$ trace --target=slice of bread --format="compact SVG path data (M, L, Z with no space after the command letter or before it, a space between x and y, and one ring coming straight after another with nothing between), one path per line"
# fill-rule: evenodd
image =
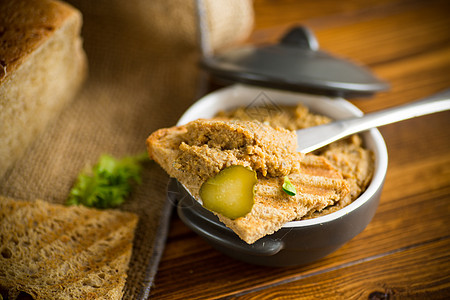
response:
M121 299L127 275L127 271L132 251L132 243L138 218L135 214L113 210L100 210L78 206L68 207L39 200L32 202L15 200L10 198L0 197L0 291L5 299L15 299L20 294L27 294L36 299Z
M15 161L22 156L26 148L76 94L87 74L87 63L80 36L80 31L82 24L82 17L80 12L71 6L62 2L47 0L9 0L0 2L0 158L0 178Z
M254 206L246 216L232 220L218 214L219 219L236 233L241 239L250 244L261 238L278 230L287 222L298 219L312 211L319 211L344 199L349 192L348 183L343 179L342 174L329 163L325 158L312 155L303 156L295 151L296 140L295 134L284 129L274 128L256 121L197 120L183 126L161 129L151 134L147 140L149 156L164 168L168 174L182 183L200 203L199 190L204 181L229 165L244 165L258 172L258 181L255 187ZM297 192L296 196L289 196L282 189L285 175L289 175L290 182L296 187Z

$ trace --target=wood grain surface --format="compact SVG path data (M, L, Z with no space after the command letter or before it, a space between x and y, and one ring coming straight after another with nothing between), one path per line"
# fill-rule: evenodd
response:
M389 163L386 181L377 213L366 229L337 251L314 263L303 267L273 268L256 266L237 261L218 252L185 226L174 213L167 243L150 297L156 299L220 299L224 298L253 299L450 299L450 111L435 114L385 126L380 129L388 147ZM285 31L295 24L305 24L315 32L322 49L365 65L391 85L391 89L368 99L352 99L353 103L366 113L414 101L450 87L450 1L370 0L333 1L329 0L308 1L304 0L255 0L255 30L248 42L255 43L276 42Z

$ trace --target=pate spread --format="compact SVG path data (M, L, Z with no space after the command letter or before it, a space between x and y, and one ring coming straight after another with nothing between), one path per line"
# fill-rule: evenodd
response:
M321 211L312 212L302 217L302 219L315 217L333 212L347 205L356 199L367 187L373 175L374 169L374 160L373 153L363 147L362 140L359 135L353 135L348 138L333 143L325 147L314 152L314 154L324 157L335 167L342 173L344 179L348 182L350 189L350 193L342 200L333 205L328 207ZM295 106L279 106L249 107L242 107L229 111L222 111L217 114L217 118L228 120L257 120L273 127L279 127L291 130L297 130L328 123L332 120L328 117L321 115L311 113L308 108L301 104Z

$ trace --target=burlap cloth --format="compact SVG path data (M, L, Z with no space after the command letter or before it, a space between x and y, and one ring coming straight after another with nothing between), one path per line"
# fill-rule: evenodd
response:
M70 2L83 13L84 22L83 29L84 46L89 62L89 77L79 95L28 149L24 156L0 179L0 194L20 199L31 200L38 198L52 202L63 203L79 172L87 165L95 163L101 154L108 153L118 157L142 153L145 149L145 140L151 132L159 128L173 126L185 109L189 107L198 95L199 77L196 19L193 0L115 0L111 1L74 0ZM125 292L124 299L146 298L153 281L164 245L172 206L166 199L167 176L158 165L151 161L145 167L142 184L135 189L131 197L120 209L137 213L140 219L135 236L133 252ZM250 32L253 19L251 0L205 0L211 32L211 42L214 49L221 48L244 39Z

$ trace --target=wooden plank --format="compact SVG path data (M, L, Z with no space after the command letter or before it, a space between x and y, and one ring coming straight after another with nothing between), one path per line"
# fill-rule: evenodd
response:
M450 155L450 119L450 112L448 111L413 119L382 127L379 129L385 140L388 149L389 157L389 171L402 172L402 169L397 170L397 167L401 167L413 164L421 160L426 160L434 158L439 159L444 159Z
M169 246L165 250L163 254L162 261L171 260L177 260L177 259L192 255L196 255L197 253L210 250L210 246L205 243L198 243L198 236L191 231L177 216L174 216L171 225L168 235L167 243Z
M237 297L237 299L312 299L405 299L447 299L450 294L450 255L448 251L450 247L450 238L445 238L380 256L370 257L364 261L331 271L307 276L301 274L292 282Z
M450 36L446 33L450 32L450 20L447 12L450 8L449 2L442 8L442 1L431 1L426 5L421 5L419 10L416 6L406 7L402 10L393 13L386 11L385 15L379 15L357 23L357 26L351 24L323 29L317 31L317 36L323 49L354 59L366 65L373 65L395 60L419 54L423 52L450 43ZM355 41L359 42L355 48Z
M375 10L383 11L390 10L396 10L401 7L410 6L418 1L404 0L355 0L339 1L321 0L311 1L279 0L275 1L267 0L254 0L255 22L255 28L273 30L271 29L282 27L288 27L295 23L304 22L311 22L311 20L316 20L317 25L325 23L324 26L330 26L329 19L348 19L369 10L372 15Z
M373 70L381 78L387 81L390 85L390 90L376 94L373 98L367 99L356 99L351 101L366 113L403 104L421 99L446 89L450 88L450 44L449 46L438 48L433 48L426 52L417 55L374 67Z
M280 268L275 269L255 266L239 262L223 255L210 247L198 237L192 237L190 248L198 247L198 251L174 258L164 257L159 270L152 295L160 299L181 299L202 297L212 298L216 295L224 295L238 291L244 291L272 284L295 277L299 274L310 274L340 267L349 263L363 259L368 256L374 256L424 242L439 238L448 234L449 226L446 221L450 216L450 211L448 203L450 192L449 187L437 191L432 195L424 193L400 199L384 200L380 206L380 211L369 225L366 230L336 252L317 262L304 267ZM170 243L167 252L177 251L171 248L176 245ZM171 291L170 296L164 298L167 291Z

